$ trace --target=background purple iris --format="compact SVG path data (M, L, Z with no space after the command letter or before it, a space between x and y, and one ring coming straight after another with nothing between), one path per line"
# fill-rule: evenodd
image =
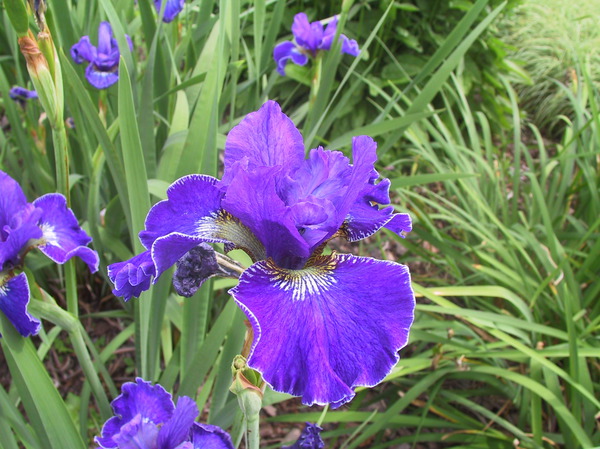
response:
M90 63L86 69L85 74L90 84L98 89L104 89L109 87L118 81L118 67L120 54L117 41L114 37L110 23L101 21L98 32L98 47L91 44L89 36L83 36L76 44L71 47L71 55L75 63L80 64L85 61ZM133 45L130 38L126 34L126 38L130 48L133 49Z
M166 2L165 9L163 17L163 22L168 23L174 20L177 15L183 10L185 4L185 0L167 0ZM157 11L160 11L162 4L162 0L153 0Z
M305 65L308 61L309 56L315 57L318 51L330 49L337 30L338 16L333 17L324 27L324 21L309 22L306 13L299 13L295 15L292 30L295 42L290 41L286 41L279 44L274 48L273 55L278 71L281 75L285 75L285 66L289 60L298 65ZM341 52L357 57L360 52L357 42L342 34L339 37L342 44Z
M48 194L39 198L32 203L28 203L24 194L18 183L4 172L0 171L0 243L0 309L9 319L18 331L24 336L35 334L39 331L40 322L27 312L27 305L29 301L29 289L25 273L16 274L16 270L22 269L23 257L31 248L38 247L48 258L61 265L74 256L80 257L88 266L92 272L97 271L99 262L97 253L86 246L92 240L80 227L72 211L66 207L66 198L60 194Z

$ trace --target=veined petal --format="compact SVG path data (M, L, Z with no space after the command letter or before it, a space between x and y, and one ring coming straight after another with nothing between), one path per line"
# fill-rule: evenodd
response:
M213 425L198 423L194 423L192 434L193 449L234 449L233 443L229 434L219 427Z
M247 170L251 171L258 167L281 166L291 170L296 167L304 160L304 145L302 136L289 117L282 112L280 106L274 101L267 101L258 111L250 113L236 126L228 134L225 146L225 171L222 183L228 185L235 175L234 164L247 157Z
M116 446L105 446L108 447L122 449L156 449L157 439L159 431L156 425L143 419L139 413L130 421L126 423L120 428L118 433L114 435L112 439Z
M144 291L149 290L152 279L156 274L155 266L151 256L150 251L145 251L126 261L112 264L107 267L108 275L115 287L112 292L116 296L123 297L126 302L132 297L138 297Z
M92 240L79 225L76 218L71 209L67 208L65 196L57 193L52 194L46 194L34 201L34 206L38 207L43 211L40 220L40 227L42 231L42 236L39 248L44 254L57 263L62 264L74 256L80 257L88 266L92 272L97 272L99 261L98 254L86 246Z
M96 442L104 448L115 448L119 447L113 438L121 433L121 429L133 420L139 415L142 421L153 423L155 426L166 423L172 416L175 408L170 394L161 386L157 384L153 386L150 382L147 382L140 378L137 378L135 383L131 382L126 383L122 386L121 393L111 404L116 416L109 419L102 428L102 437L96 437Z
M38 334L41 322L28 313L27 308L30 296L30 291L25 273L21 273L7 281L0 278L0 311L2 311L20 334L25 337Z
M85 75L87 79L91 85L98 89L105 89L115 84L118 80L118 65L114 66L111 70L101 70L94 63L90 63L86 69Z
M302 270L287 270L279 268L270 260L256 263L243 273L238 285L229 291L251 321L255 335L248 362L249 366L261 372L265 380L276 390L302 397L304 404L331 404L335 408L352 399L355 386L374 386L386 376L398 360L398 351L407 344L409 329L413 320L415 303L408 268L397 263L347 255L318 256L310 266Z
M82 36L78 42L72 46L70 52L72 58L76 64L80 64L84 62L84 61L91 62L96 59L97 53L96 47L91 44L89 36Z
M276 180L281 169L280 167L260 167L251 172L240 170L228 187L226 195L222 203L224 208L248 227L264 246L266 250L266 256L272 258L282 266L295 268L304 264L309 255L309 247L296 228L293 218L293 213L290 207L286 206L276 192Z
M172 449L176 447L189 437L192 426L199 413L198 408L194 400L187 396L183 396L178 399L176 407L171 418L161 428L158 435L158 449Z

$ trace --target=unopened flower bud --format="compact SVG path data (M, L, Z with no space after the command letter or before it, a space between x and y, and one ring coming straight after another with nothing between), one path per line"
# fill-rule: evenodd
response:
M238 355L234 359L232 366L233 378L233 382L229 390L236 395L241 409L248 421L252 421L258 418L262 406L263 392L265 387L265 383L259 373L247 367L246 360L244 357Z

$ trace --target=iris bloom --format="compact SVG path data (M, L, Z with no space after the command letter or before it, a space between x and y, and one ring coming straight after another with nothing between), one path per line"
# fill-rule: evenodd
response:
M163 17L163 22L168 23L174 20L177 15L184 9L185 0L167 0L166 2L165 9ZM162 4L162 0L153 0L157 11L160 11Z
M298 440L291 446L286 446L281 449L324 449L324 443L320 435L322 428L318 425L307 422L305 428L302 433Z
M289 60L298 65L304 66L308 62L309 56L315 58L320 50L330 50L337 30L338 17L336 16L324 27L323 21L317 21L309 23L306 13L299 13L295 15L292 27L295 43L291 41L286 41L279 44L274 48L273 56L276 63L278 72L282 75L285 75L285 66ZM357 57L360 52L357 42L342 34L339 37L342 44L341 52Z
M104 89L109 87L118 81L118 69L120 54L117 41L114 37L110 23L106 22L101 22L99 27L98 36L98 47L91 44L89 36L83 36L76 44L71 47L71 55L75 63L80 64L85 61L89 63L85 73L87 79L91 85L98 89ZM133 49L133 45L128 35L126 36L130 49Z
M66 200L64 196L56 193L44 195L29 204L19 184L4 172L0 171L0 246L0 309L23 336L35 335L39 330L40 322L28 313L29 289L25 273L15 274L22 267L24 255L31 249L37 247L48 257L56 263L62 264L74 256L80 257L88 266L92 272L98 271L98 254L86 246L92 240L80 227L72 211L66 207Z
M138 377L135 382L130 382L123 384L120 395L111 403L115 415L104 424L101 437L95 437L101 448L142 449L234 449L230 436L219 427L195 422L199 412L195 403L191 398L184 396L180 397L175 405L170 394L160 385L153 385Z
M24 106L25 102L30 99L37 99L39 94L34 90L29 90L23 87L15 86L9 90L9 95L11 99L18 103L22 106Z
M352 144L352 164L341 152L313 149L306 160L302 136L277 103L270 100L231 130L226 141L223 180L201 175L188 175L174 182L168 189L168 198L152 207L139 237L146 250L129 260L108 266L109 276L115 285L114 293L127 299L138 295L176 262L181 266L202 264L204 256L189 257L188 253L203 242L224 243L227 250L236 247L244 249L255 262L239 277L239 284L229 292L247 316L254 330L254 338L247 365L260 372L273 389L301 397L305 404L331 404L334 408L352 399L355 386L372 386L380 382L397 362L399 350L406 344L413 319L414 299L408 268L394 262L343 254L322 255L322 251L329 240L339 236L353 242L370 236L383 227L399 234L412 230L408 214L396 214L393 207L380 208L377 204L389 204L390 180L377 181L379 176L375 169L376 143L368 136L354 137Z

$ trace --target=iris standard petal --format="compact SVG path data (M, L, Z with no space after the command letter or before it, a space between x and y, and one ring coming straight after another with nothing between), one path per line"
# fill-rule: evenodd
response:
M305 13L302 12L295 15L291 29L297 43L301 46L314 53L319 49L323 38L323 25L318 21L310 23Z
M177 15L183 10L185 4L185 0L167 0L166 4L163 18L163 22L168 23L174 20ZM153 0L157 11L160 11L162 4L162 0Z
M330 49L337 30L338 16L335 16L327 25L323 33L322 42L321 40L320 49L328 50Z
M0 309L7 317L20 334L25 337L38 334L41 322L29 314L27 310L27 306L29 302L30 294L27 278L25 273L21 273L7 281L0 278Z
M234 164L247 157L247 170L253 170L257 167L281 166L292 169L298 166L304 160L304 145L302 136L290 118L282 112L278 103L274 101L268 101L257 111L249 114L236 126L230 132L227 137L225 147L225 171L222 182L227 186L234 175L233 168Z
M301 435L297 441L291 446L285 446L281 449L324 449L324 443L320 435L320 433L323 429L316 424L306 422L305 427Z
M109 22L104 21L100 23L98 31L98 42L97 51L98 55L108 55L112 53L112 45L113 35L112 28Z
M109 419L102 428L102 437L96 437L96 442L105 448L113 448L117 447L116 443L113 441L113 437L119 434L120 429L139 415L144 422L150 422L158 425L166 423L172 416L175 408L171 396L163 387L157 384L153 385L138 377L135 383L131 382L125 383L121 388L122 393L116 398L111 403L115 416Z
M342 52L356 57L360 54L360 50L358 44L356 40L350 39L346 36L342 34L339 39L342 41L342 46L341 50Z
M112 292L116 296L123 297L126 302L132 297L139 297L140 294L150 288L152 279L156 274L155 266L149 250L137 255L126 261L112 264L107 267L108 275L115 287Z
M276 182L282 167L260 167L251 172L241 170L237 173L232 182L228 187L226 195L222 203L225 210L237 218L246 225L264 246L266 250L266 256L274 259L278 265L293 268L301 267L309 256L309 247L296 228L291 208L285 205L281 198L277 195Z
M157 449L171 449L175 448L189 437L191 428L196 418L199 414L198 408L194 400L186 396L181 396L178 400L172 416L161 428L158 435L158 444Z
M155 423L146 421L138 414L133 419L122 426L119 431L112 439L115 445L116 446L106 446L108 447L122 449L157 449L157 438L159 431Z
M229 434L219 427L213 425L198 423L194 423L192 431L192 435L193 449L234 449L233 443Z
M83 36L77 43L72 46L70 52L72 58L76 64L80 64L84 62L84 61L91 62L96 58L97 52L96 47L91 44L89 36Z
M27 203L26 197L22 189L18 183L6 173L0 170L0 192L3 192L0 196L0 229L9 224L13 216L22 209L24 208Z
M115 84L118 80L118 66L113 67L109 70L101 70L94 63L90 63L86 69L85 74L86 78L91 85L98 89L105 89Z
M302 270L283 270L269 261L258 262L243 273L238 285L229 291L251 321L255 336L248 362L249 366L261 372L265 380L276 390L302 397L304 404L331 404L335 408L351 400L354 395L353 386L374 386L387 375L398 360L398 351L407 343L409 330L413 320L415 302L407 267L396 263L349 255L315 257L312 265Z
M42 236L39 248L44 254L57 263L63 263L75 256L80 257L88 266L92 272L97 272L99 261L98 254L86 246L92 240L79 225L77 220L71 209L67 208L65 196L57 193L52 194L46 194L34 201L34 205L42 210L40 221L40 227L42 231Z

